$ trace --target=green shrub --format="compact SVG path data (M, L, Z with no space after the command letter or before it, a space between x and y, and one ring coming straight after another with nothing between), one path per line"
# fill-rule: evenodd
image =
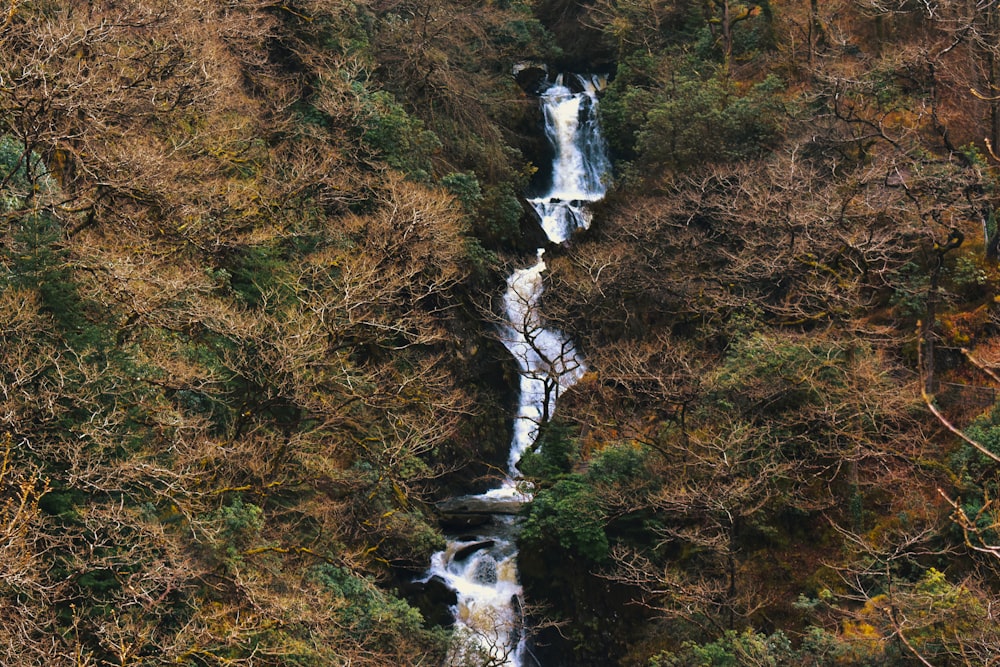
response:
M263 509L251 503L245 503L240 496L236 496L229 505L225 505L209 515L209 521L218 528L217 541L214 546L215 555L221 563L228 566L242 561L242 552L255 540L264 524Z
M788 638L780 631L768 636L748 630L742 633L728 631L718 640L702 645L686 641L678 652L664 652L650 660L650 667L741 667L745 665L756 665L762 667L776 667L790 664L796 655Z
M424 127L423 121L410 116L391 94L384 91L369 92L356 82L355 91L360 97L362 115L362 142L375 152L391 166L401 170L416 180L425 180L431 172L431 156L441 148L441 142L435 134Z
M594 562L601 562L606 559L609 549L609 543L604 528L604 518L600 510L599 499L589 484L579 474L558 481L550 488L539 493L531 504L530 512L519 539L537 550L561 550L571 558L577 557Z
M630 486L637 480L646 479L646 454L644 450L629 444L623 444L614 446L605 447L591 461L587 471L587 476L595 485L604 486Z
M661 166L679 170L702 164L728 162L756 157L775 144L783 132L783 119L788 115L781 94L784 89L784 82L774 74L742 92L710 63L688 56L657 59L648 54L634 55L622 63L601 104L602 120L609 145L617 159L633 161L642 166Z
M453 172L441 178L440 183L459 199L467 211L471 211L475 210L475 206L481 201L483 197L479 182L473 172Z
M380 639L391 637L415 637L424 632L421 613L405 602L377 588L374 583L353 573L348 569L325 563L314 568L311 575L314 580L342 601L336 623L357 640L378 644Z
M951 457L951 466L955 470L970 483L974 484L989 477L996 470L996 463L980 451L963 442ZM981 416L973 421L965 430L966 435L992 453L1000 456L1000 402L993 407L988 415Z
M560 476L570 472L573 465L578 462L580 453L573 426L557 420L543 425L535 450L524 454L518 466L524 475L537 481L553 481Z
M640 162L682 169L703 163L725 162L755 157L774 144L782 130L783 105L777 94L783 87L782 81L773 75L753 87L744 95L739 95L728 80L716 76L706 79L696 76L677 73L668 89L663 90L664 96L647 113L643 124L637 135L636 147Z
M9 135L2 135L0 139L0 184L0 211L12 211L24 206L26 199L39 192L48 192L55 189L55 182L49 174L41 157L37 152L29 151L26 155L23 143Z
M505 243L518 238L520 232L519 223L524 211L519 194L510 183L503 183L496 186L488 186L484 188L482 200L479 206L476 227L474 231L475 235L486 243L487 247Z

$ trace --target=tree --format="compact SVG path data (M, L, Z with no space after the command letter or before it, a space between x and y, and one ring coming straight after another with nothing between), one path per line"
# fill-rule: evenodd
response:
M125 2L111 7L22 5L0 20L0 214L7 223L0 235L0 396L2 427L13 443L0 504L10 514L11 585L0 587L0 607L22 612L2 632L7 661L133 664L139 661L277 664L352 660L358 664L410 664L445 652L440 637L423 629L416 612L382 589L395 567L422 567L441 539L423 501L439 488L438 476L456 465L441 450L474 450L462 423L469 414L479 359L455 357L465 347L469 262L466 211L444 188L407 179L386 163L393 157L370 134L402 118L400 132L420 131L378 88L360 89L342 75L359 72L373 51L332 42L364 35L353 10L310 4L305 19L295 8L253 3L238 6ZM339 569L324 579L322 565Z

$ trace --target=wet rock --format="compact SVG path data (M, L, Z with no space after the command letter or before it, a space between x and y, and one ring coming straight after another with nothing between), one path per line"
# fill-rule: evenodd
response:
M477 528L489 524L492 520L491 515L479 514L458 514L442 513L439 517L438 522L441 528L447 533L454 533L466 530L472 528Z
M498 582L497 561L488 554L475 563L474 570L471 578L478 583L487 586L493 586Z
M464 560L476 552L482 550L492 548L495 544L495 540L485 540L483 541L477 542L458 549L453 556L453 560L458 561Z
M440 576L434 575L425 582L421 581L410 582L400 587L400 592L408 601L419 609L428 625L448 627L454 624L454 619L450 608L457 604L457 595Z
M523 500L511 498L488 498L480 496L467 496L446 500L435 505L442 515L493 515L497 514L514 515L518 514L524 504Z
M443 501L436 505L438 512L438 522L442 529L449 533L456 534L491 523L496 515L518 515L523 504L521 500L484 498L479 496L466 496Z
M513 74L516 81L523 90L530 95L539 95L544 91L548 84L548 69L546 65L527 61L516 63L513 70Z
M535 15L551 33L564 55L554 64L567 71L587 71L613 61L615 54L615 45L605 38L601 28L589 24L585 19L592 3L579 2L579 0L537 0L533 5Z

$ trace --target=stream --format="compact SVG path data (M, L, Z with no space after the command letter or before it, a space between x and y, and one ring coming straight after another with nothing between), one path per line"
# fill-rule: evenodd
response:
M474 664L519 667L539 664L531 653L524 618L522 589L518 579L516 541L521 506L531 500L531 489L522 479L517 466L522 456L534 446L541 425L553 415L559 394L577 382L587 369L569 337L545 324L537 308L544 286L544 249L538 249L535 263L511 273L503 299L506 322L501 328L500 339L519 367L519 401L514 423L506 476L500 485L481 494L456 498L442 504L450 512L463 512L472 517L465 532L449 536L446 549L434 555L424 581L437 577L456 593L457 601L451 610L455 620L455 635L447 665ZM551 184L541 197L529 198L550 243L564 244L576 230L590 228L591 214L586 205L604 198L604 177L611 171L597 118L597 94L606 83L602 75L560 75L546 84L540 96L547 137L554 152Z

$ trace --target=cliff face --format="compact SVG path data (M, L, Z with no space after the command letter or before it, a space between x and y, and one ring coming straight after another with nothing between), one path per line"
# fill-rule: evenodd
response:
M604 8L593 3L570 0L541 0L533 4L535 14L549 32L551 42L559 49L551 64L568 71L601 71L613 66L617 54L612 41L607 39Z

